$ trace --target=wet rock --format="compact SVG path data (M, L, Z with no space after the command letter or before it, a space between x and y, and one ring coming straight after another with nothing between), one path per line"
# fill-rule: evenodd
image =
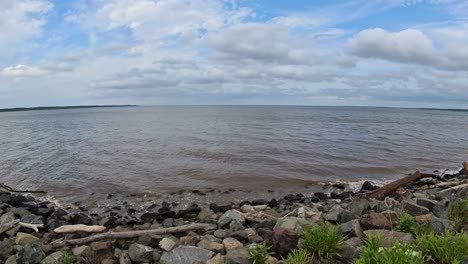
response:
M219 228L223 228L230 224L232 221L236 221L241 224L244 225L245 223L245 219L239 212L232 210L230 210L226 212L219 218L218 222L218 226Z
M216 223L217 219L217 216L213 210L207 208L203 208L198 215L197 218L200 222L205 223Z
M209 250L215 252L213 253L217 253L224 254L224 248L223 244L217 243L206 239L202 239L197 245L197 247Z
M46 256L45 254L39 245L33 244L27 244L19 250L17 255L18 259L18 262L24 264L39 264Z
M167 251L171 251L177 244L177 238L173 237L165 237L167 238L163 238L159 243L159 247L164 250Z
M200 213L201 209L196 203L193 203L185 209L178 212L176 216L179 218L181 218L188 219L198 217L196 216Z
M424 207L410 201L406 200L401 203L401 205L402 209L406 211L409 214L413 216L415 216L427 214L430 212L428 208Z
M238 247L240 248L236 248L228 252L225 258L227 264L250 264L249 255L247 249L242 247Z
M151 262L153 259L153 253L154 249L150 247L135 243L130 245L128 252L130 259L134 262Z
M21 232L19 232L16 236L15 242L17 245L24 246L28 244L35 244L39 245L42 243L41 239L29 234Z
M79 224L88 225L92 224L92 219L87 215L83 213L75 213L77 214L73 214L72 218L73 224Z
M61 263L65 252L61 251L57 251L49 255L41 261L41 264Z
M404 243L411 244L414 240L414 238L412 234L395 231L393 231L382 229L377 229L375 230L368 230L363 233L367 236L379 236L384 239L383 240L383 245L384 247L388 247L392 246L395 242L399 241Z
M297 202L301 200L303 196L304 195L298 194L289 194L285 196L284 199L290 202Z
M25 223L34 224L44 224L43 217L41 216L30 214L25 216L24 215L21 219L21 222Z
M0 193L0 204L3 203L10 203L10 202L12 199L12 197L10 193Z
M11 199L10 204L14 206L19 206L24 205L22 204L29 201L29 199L28 198L22 195L13 195Z
M205 263L211 259L214 255L214 252L205 249L189 246L181 246L169 252L165 252L162 256L160 260L168 264L172 263L183 264L192 264L198 262Z
M380 188L369 181L366 181L362 184L361 191L372 191L377 189Z
M147 213L143 213L140 218L142 222L147 223L151 223L158 218L159 218L159 214L154 212L145 212Z
M232 209L232 205L218 205L214 203L211 203L209 207L210 207L210 208L213 212L218 213L220 212L223 213Z

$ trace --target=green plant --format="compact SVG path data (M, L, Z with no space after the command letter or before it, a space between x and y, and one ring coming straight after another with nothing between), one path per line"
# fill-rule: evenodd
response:
M286 259L283 258L282 263L285 264L308 264L312 263L313 257L307 251L303 249L298 249L300 250L294 250L290 253L288 255Z
M400 214L397 221L397 230L407 233L413 233L415 232L416 222L413 216L412 216L406 212L402 211Z
M453 221L455 230L460 231L463 229L464 225L468 224L468 199L458 199L460 200L453 201L449 206L447 209L447 218L452 221Z
M468 259L468 235L452 231L448 231L443 234L439 236L434 235L436 234L431 233L420 236L416 239L415 244L416 248L424 254L430 256L432 260L436 261L437 263L446 264L458 263Z
M311 255L316 256L322 261L327 261L331 260L336 257L340 256L341 249L343 240L341 232L339 228L333 225L328 222L323 221L317 225L308 225L304 227L302 234L303 237L300 239L300 243L301 247L308 251Z
M360 257L353 262L353 264L420 264L424 264L424 262L430 259L422 254L422 253L414 251L413 246L405 243L397 242L390 248L382 248L382 242L381 237L371 236L366 239L366 247L362 248Z
M434 229L431 221L429 221L425 223L420 225L416 225L414 229L414 233L416 236L417 237L425 235L434 233Z
M249 256L249 260L254 264L265 264L267 261L269 255L271 255L270 248L271 247L267 247L266 242L261 242L263 243L257 244L248 249Z

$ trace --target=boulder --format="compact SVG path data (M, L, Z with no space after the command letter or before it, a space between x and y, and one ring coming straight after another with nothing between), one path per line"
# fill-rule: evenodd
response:
M16 256L12 256L8 258L5 262L5 264L17 264L17 258Z
M305 219L314 223L317 223L323 220L322 212L318 211L315 210L309 207L304 206L297 209L298 214L297 212L298 217L301 218Z
M421 206L411 201L406 200L401 203L401 205L402 209L406 211L409 214L413 216L415 216L427 214L430 212L428 208Z
M190 246L181 246L176 248L170 252L165 252L162 256L160 260L161 261L169 264L173 263L182 264L192 264L196 262L199 263L205 263L211 259L214 255L214 252L201 248Z
M216 256L209 260L206 264L225 264L226 260L225 261L225 256L221 255L222 254L217 254Z
M224 252L224 248L223 244L222 244L205 239L202 239L197 245L197 247L209 250L209 251L213 251L214 253L218 253L223 254Z
M246 228L245 231L247 235L248 241L251 243L258 243L264 240L263 239L263 238L257 234L256 230L253 228Z
M218 238L223 239L227 237L228 237L229 233L228 231L220 229L219 229L214 232L214 236Z
M153 261L153 253L154 249L150 247L139 244L133 243L135 244L131 244L128 250L128 254L130 258L133 262L149 262Z
M364 213L366 212L369 206L369 201L366 199L356 198L348 205L347 210L349 210L354 216L359 217Z
M366 181L362 184L361 191L372 191L377 189L380 188L369 181Z
M230 210L226 212L219 218L218 222L218 226L219 228L223 228L229 225L232 221L236 221L241 224L243 225L245 224L245 220L244 216L237 211L233 210Z
M397 215L393 212L395 214L387 213L388 214L372 212L371 213L364 215L363 216L360 220L361 226L365 229L392 229L396 219Z
M430 211L431 211L438 202L430 199L422 198L418 198L420 199L416 199L416 204L422 206L426 208Z
M45 254L39 245L35 244L27 244L19 250L17 255L18 261L19 263L26 264L39 264L46 256Z
M357 237L361 239L364 237L363 231L359 220L357 219L355 219L348 222L341 224L341 230L344 237Z
M13 240L14 239L6 239L6 238L2 240L4 241L0 241L0 260L4 260L6 259L13 254L15 244Z
M72 249L72 252L74 256L79 256L77 257L85 256L91 252L91 247L86 245L84 245Z
M331 209L326 214L326 219L331 222L334 223L339 223L341 220L341 215L343 211L343 208L339 205L333 205Z
M412 234L395 231L393 231L382 229L378 229L374 230L368 230L363 233L367 236L380 236L382 239L384 248L385 247L389 247L393 245L394 243L398 241L409 244L413 242L414 238Z
M41 239L29 234L21 232L19 232L16 236L15 242L17 245L24 246L28 244L35 244L40 245L41 243Z
M355 237L350 239L343 242L342 246L341 257L349 261L358 258L360 254L359 247L363 246L364 244L360 238Z
M199 235L194 232L190 232L185 236L181 237L179 240L179 245L191 246L195 246L200 240L200 239Z

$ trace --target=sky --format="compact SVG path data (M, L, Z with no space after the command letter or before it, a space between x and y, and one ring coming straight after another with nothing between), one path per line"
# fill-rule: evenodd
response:
M107 104L168 105L235 105L239 104L280 105L336 105L459 108L468 108L468 0L353 0L347 1L275 0L0 0L0 108L14 107Z

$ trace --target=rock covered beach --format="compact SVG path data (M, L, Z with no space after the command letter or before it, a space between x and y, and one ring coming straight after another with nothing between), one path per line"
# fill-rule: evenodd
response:
M303 229L310 225L318 225L324 221L333 224L339 229L343 239L340 245L340 254L332 260L337 263L350 263L359 256L366 237L378 234L383 237L385 246L390 246L393 242L412 243L416 236L409 232L397 231L398 220L403 211L414 218L418 226L428 223L435 234L442 234L456 224L447 218L447 209L455 200L466 199L468 191L468 171L466 167L456 173L444 173L420 178L396 189L382 199L366 198L365 194L379 188L366 181L357 192L351 192L345 183L330 184L332 192L316 192L312 194L290 194L281 198L256 200L218 204L201 205L194 203L179 209L178 201L165 201L142 209L126 202L106 208L93 208L79 204L69 207L60 207L51 202L36 199L31 196L0 191L0 263L123 263L188 263L240 263L252 263L252 249L260 245L266 245L271 253L265 263L279 263L293 250L298 248ZM74 230L64 234L59 227L83 228L77 225L105 227L104 234L127 234L126 238L117 237L88 239L96 234ZM468 231L466 225L461 227L464 234Z

